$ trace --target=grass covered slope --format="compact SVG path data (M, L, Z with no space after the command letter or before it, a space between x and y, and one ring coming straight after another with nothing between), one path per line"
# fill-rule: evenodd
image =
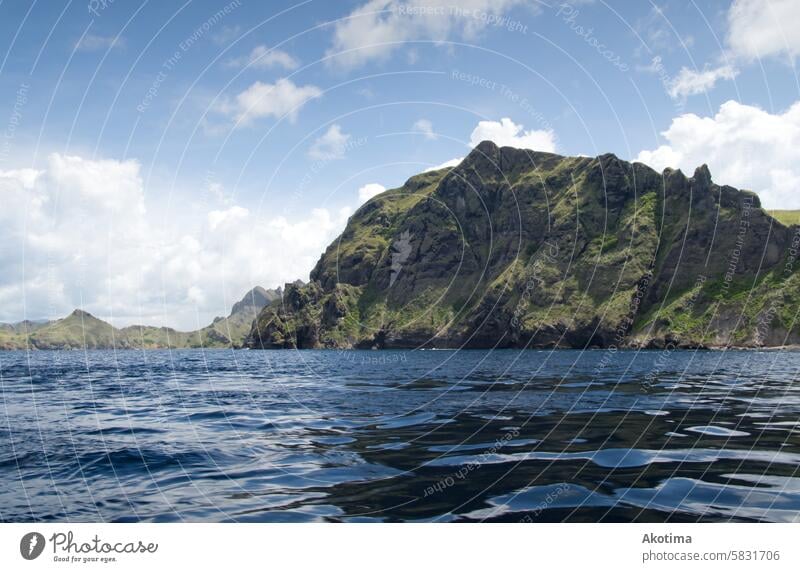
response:
M421 174L365 203L351 218L343 234L327 249L313 271L309 285L287 287L285 298L263 309L247 341L251 347L564 347L750 345L779 345L799 341L791 312L798 312L798 287L791 258L794 230L764 213L755 194L715 184L704 165L689 178L679 171L656 172L641 163L627 163L610 154L597 157L569 157L497 146L483 141L458 167Z
M788 226L795 225L800 225L800 210L768 210L765 212L784 225Z

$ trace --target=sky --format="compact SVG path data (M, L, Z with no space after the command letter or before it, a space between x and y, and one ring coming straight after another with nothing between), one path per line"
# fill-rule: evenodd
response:
M120 326L138 323L194 329L223 314L253 286L275 287L307 276L324 248L341 232L348 218L365 200L423 170L456 162L481 140L567 155L594 156L608 152L661 169L672 166L689 173L706 162L716 182L757 191L765 208L800 208L800 84L796 68L800 47L800 3L795 0L619 1L450 0L156 1L103 0L0 2L0 321L58 318L78 307Z

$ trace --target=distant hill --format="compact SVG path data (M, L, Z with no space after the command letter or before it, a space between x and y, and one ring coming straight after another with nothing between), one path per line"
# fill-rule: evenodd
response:
M281 297L281 289L269 290L256 286L234 305L229 316L215 318L211 324L199 330L184 332L170 328L138 325L118 328L84 311L76 309L67 317L53 321L25 321L14 324L0 324L0 350L31 349L47 350L102 349L215 348L241 347L253 321L265 306Z
M107 347L113 347L121 341L122 336L113 326L81 310L75 310L67 317L50 323L34 331L27 336L28 341L31 346L42 349L69 349L77 347L91 349Z

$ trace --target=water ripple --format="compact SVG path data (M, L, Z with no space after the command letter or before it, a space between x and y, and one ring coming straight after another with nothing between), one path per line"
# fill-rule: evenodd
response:
M168 352L4 352L0 358L0 521L476 521L797 521L800 510L800 385L794 384L800 353L784 352L695 352L511 351L385 352L376 360L373 352L246 352L188 350Z

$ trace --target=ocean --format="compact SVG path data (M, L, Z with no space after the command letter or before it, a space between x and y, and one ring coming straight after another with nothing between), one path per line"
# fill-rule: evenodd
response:
M603 350L337 351L130 350L124 351L0 352L0 520L7 522L256 521L597 522L800 521L800 353L781 351L619 351Z

